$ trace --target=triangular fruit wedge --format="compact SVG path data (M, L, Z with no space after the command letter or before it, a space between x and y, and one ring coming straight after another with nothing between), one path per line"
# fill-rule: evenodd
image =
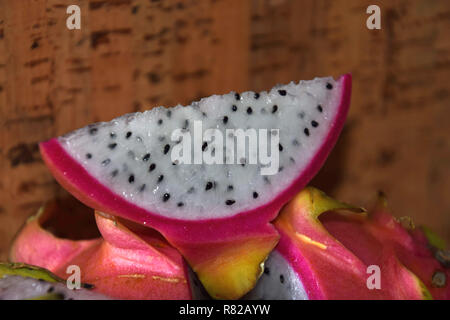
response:
M278 241L278 234L269 222L275 218L280 208L307 184L320 168L334 145L344 124L350 101L351 75L343 75L339 79L323 78L277 86L266 92L229 93L221 96L215 95L183 107L166 108L160 107L141 113L128 114L109 122L97 123L40 144L41 153L50 170L61 185L87 205L97 210L137 222L157 230L183 254L212 298L237 299L252 288L261 273L261 265Z

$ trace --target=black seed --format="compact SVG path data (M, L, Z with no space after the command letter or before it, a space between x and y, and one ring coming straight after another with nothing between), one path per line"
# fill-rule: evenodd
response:
M117 145L117 143L112 143L108 145L108 149L109 147L112 151Z
M114 139L115 139L117 135L115 133L111 132L110 135L111 138Z
M187 129L187 128L189 125L189 121L186 119L184 122L184 124L183 129Z
M225 204L226 202L226 205L233 205L235 202L235 200L226 200Z
M91 128L89 131L89 132L91 135L95 135L98 131L98 129L96 128Z
M101 164L104 166L108 165L111 161L109 158L104 160L103 160Z
M232 105L232 111L235 112L237 111L237 106L236 105Z
M202 145L202 151L205 151L208 145L207 142L204 142Z
M323 109L321 105L318 105L317 108L319 112L323 112Z
M295 159L292 157L290 157L290 161L293 163L295 163Z
M132 133L133 132L128 131L126 134L126 139L129 139L131 137Z
M92 158L92 154L91 153L87 153L86 156L87 159L91 159Z
M253 197L254 199L258 198L258 193L257 192L253 192Z
M259 99L260 95L259 93L255 93L254 96L255 99Z
M241 98L239 93L235 93L235 99L239 101L240 99Z
M312 122L311 120L311 124L314 128L318 127L319 123L317 121L313 120Z
M174 166L178 164L180 162L178 160L174 160L176 161L172 162L173 167Z
M165 193L163 196L163 201L165 202L169 200L170 198L170 194L169 193Z
M128 181L130 182L128 183L133 183L135 179L134 176L135 175L130 175Z
M231 185L230 184L227 188L228 191L230 191L234 189L235 188Z
M305 113L304 112L300 112L298 115L298 118L299 116L302 120L305 116Z
M146 184L144 184L140 186L139 191L141 192L145 190Z
M263 176L265 177L263 178L265 183L269 184L270 182L269 178L267 176Z
M52 286L48 288L47 293L50 293L54 291L54 287Z
M147 155L146 153L142 159L144 161L148 161L149 160L151 155L149 154L151 153L147 153Z
M224 116L223 121L223 122L225 125L228 121L228 117L226 116Z
M280 166L282 167L279 167L279 172L283 171L284 167Z
M326 86L327 89L329 90L333 89L333 85L329 83L327 83Z
M169 117L170 118L172 113L171 110L168 110L166 114L168 118Z
M168 144L167 143L164 147L164 152L163 150L164 154L167 154L168 153L170 149L170 145Z
M163 122L163 120L161 119L158 120L158 125L161 125Z
M284 276L282 275L280 275L280 281L283 285L284 281Z
M94 285L93 284L85 283L81 285L84 286L82 287L89 290L94 288Z
M304 129L304 134L307 136L311 135L310 134L309 129L307 128Z
M286 90L278 90L278 93L282 96L286 96L287 93Z
M111 172L111 176L113 177L117 176L118 172L118 170L116 169Z
M164 179L164 175L160 175L158 178L157 182L159 183Z
M149 172L151 172L156 168L156 164L152 163L149 167Z
M279 145L279 150L280 152L283 151L283 147L280 143Z
M278 106L276 105L274 105L272 109L272 113L276 113L278 109Z
M268 267L265 267L264 269L264 273L268 275L270 274L270 271Z
M207 182L206 186L205 187L206 192L207 191L213 188L213 182Z
M247 113L250 114L253 112L252 108L250 107L247 108Z
M180 207L184 206L184 203L183 202L179 202L178 201L177 206Z

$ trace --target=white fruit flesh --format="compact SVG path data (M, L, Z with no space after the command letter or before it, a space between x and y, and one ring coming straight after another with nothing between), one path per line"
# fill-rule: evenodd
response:
M289 264L283 256L276 251L273 251L265 263L265 269L254 289L245 296L245 299L252 300L308 300L308 296L298 275Z
M7 275L0 279L0 300L14 300L37 299L41 299L53 294L55 298L69 300L67 299L86 300L109 300L110 298L86 289L71 290L63 283L53 283L31 278L12 275Z
M108 122L91 125L59 138L62 147L96 179L116 194L139 206L166 217L190 220L226 217L258 207L269 202L290 185L309 164L326 138L337 116L342 92L342 83L331 78L319 78L309 81L303 81L273 88L270 92L261 92L258 97L252 92L241 93L238 100L234 93L221 96L217 95L205 98L186 107L179 106L168 109L160 107L141 113L129 114ZM245 166L240 165L242 159L234 159L234 164L172 164L171 152L176 144L171 138L173 131L185 127L193 136L194 121L201 121L203 130L218 129L227 137L225 129L256 129L279 129L279 172L274 175L262 175L259 159L257 164L249 164L249 157L247 153ZM220 148L215 142L209 142L203 153L210 153L215 147ZM227 144L224 140L223 155L227 153ZM165 152L166 144L169 150Z

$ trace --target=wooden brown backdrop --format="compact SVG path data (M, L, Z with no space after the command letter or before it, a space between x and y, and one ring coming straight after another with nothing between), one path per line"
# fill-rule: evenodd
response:
M147 109L155 106L185 103L209 94L236 91L266 89L279 82L353 72L354 88L351 112L343 135L325 166L313 183L336 197L362 205L368 204L380 188L387 193L395 215L408 215L435 228L445 239L450 239L450 144L449 137L450 91L450 0L335 1L315 0L302 1L270 0L241 1L237 0L138 1L130 0L0 0L0 258L5 258L9 241L25 219L45 201L61 193L40 158L36 143L95 121L109 120L123 113ZM66 7L71 4L80 4L82 16L82 30L67 30L66 25ZM368 30L366 9L371 3L381 6L381 30Z

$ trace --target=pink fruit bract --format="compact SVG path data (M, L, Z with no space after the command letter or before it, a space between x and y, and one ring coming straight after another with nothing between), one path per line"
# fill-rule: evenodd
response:
M188 299L192 298L187 272L187 266L178 251L169 245L162 236L152 229L132 225L127 226L115 218L100 214L95 215L97 225L103 237L89 240L74 240L59 238L41 227L52 214L63 214L52 204L40 210L38 215L30 219L15 239L9 256L12 261L32 264L49 270L62 278L68 278L71 274L66 273L67 267L74 264L80 268L82 282L94 285L94 291L98 292L117 299Z

